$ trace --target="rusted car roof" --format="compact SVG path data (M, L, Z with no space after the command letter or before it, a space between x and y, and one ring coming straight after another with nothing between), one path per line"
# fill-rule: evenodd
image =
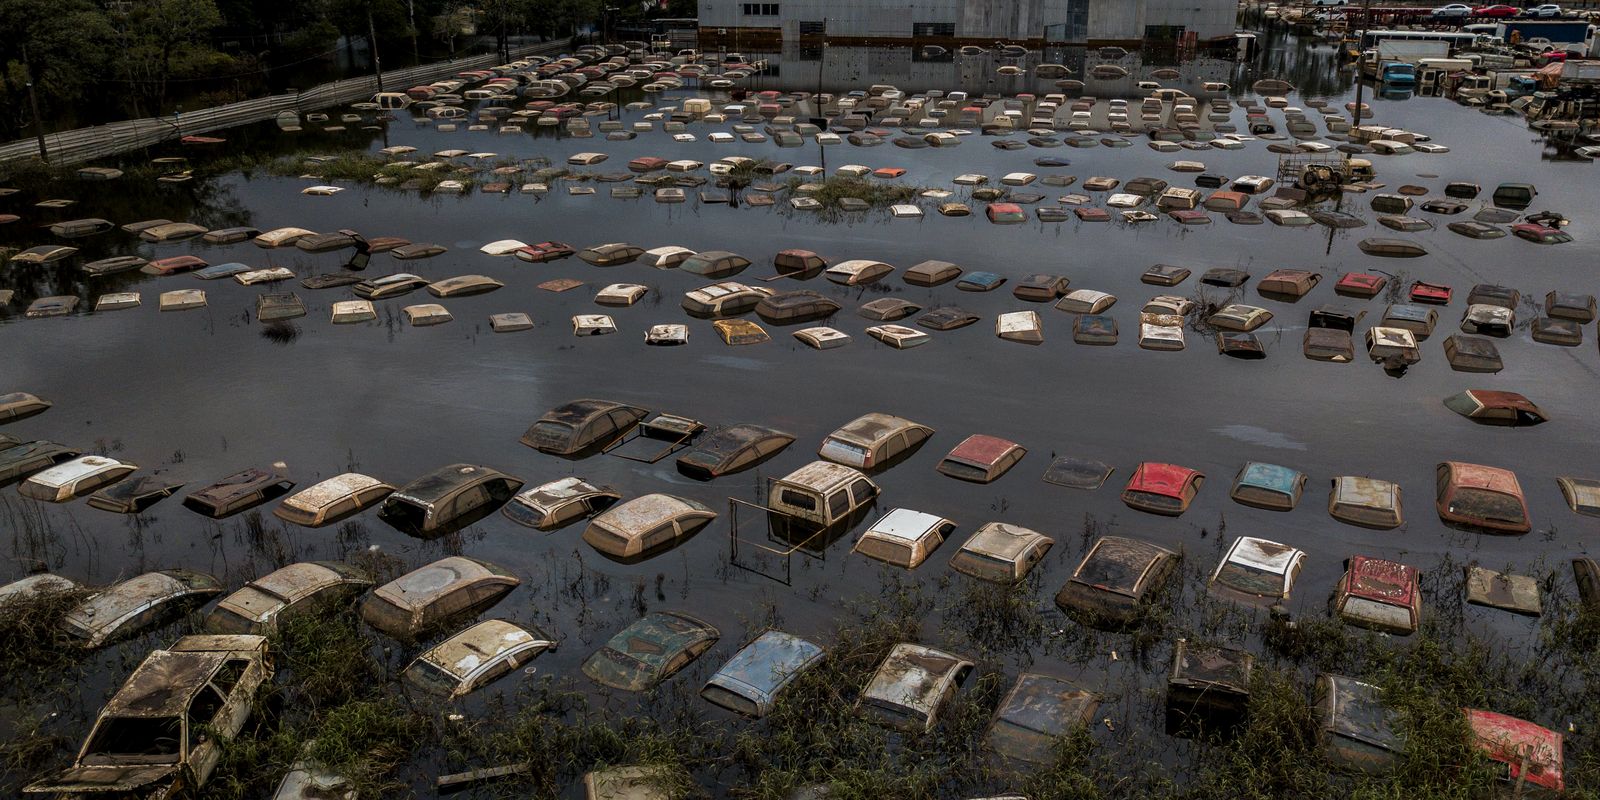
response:
M274 464L270 470L257 467L252 467L225 477L187 496L186 502L192 500L210 505L220 509L225 509L242 498L261 490L265 486L288 480L287 468L281 462Z
M521 487L521 481L490 467L466 464L451 464L419 477L404 485L394 492L389 498L403 500L431 509L436 502L462 486L496 478L506 478L517 483L517 488Z
M210 678L229 658L229 652L180 652L157 650L148 655L103 709L102 717L171 717L185 714L191 699L206 685Z
M1173 552L1147 541L1115 536L1106 536L1098 540L1071 577L1071 581L1136 598L1141 580L1161 558L1176 556Z
M1507 766L1507 779L1514 782L1523 779L1526 764L1526 782L1557 792L1564 791L1563 754L1564 741L1562 734L1523 720L1498 713L1474 709L1463 709L1479 746L1490 758Z
M803 486L824 494L857 478L863 477L863 473L851 467L827 461L817 460L799 468L778 480L779 482Z
M1355 556L1350 559L1349 570L1350 577L1349 594L1383 604L1405 607L1409 607L1417 588L1417 579L1420 573L1415 567L1394 562L1362 556Z
M1339 502L1370 508L1385 510L1394 510L1398 504L1398 485L1388 481L1356 476L1340 476L1333 479L1333 492Z
M370 584L371 582L359 576L359 571L347 565L324 562L301 562L285 566L250 582L245 588L255 588L281 599L288 605L330 586L355 581Z
M1056 738L1069 733L1075 726L1088 723L1098 707L1101 698L1062 679L1037 673L1023 673L1000 705L987 738L990 747L1005 756L1033 763L1047 763L1053 754Z
M458 680L464 680L480 667L510 651L540 646L547 648L554 647L556 642L504 620L490 619L478 623L458 633L419 656L417 660L429 663Z
M282 504L308 512L314 513L349 495L373 487L387 485L378 479L359 473L350 472L341 474L320 482L285 499Z
M934 716L945 695L945 689L963 667L971 668L971 662L954 655L921 645L902 643L896 645L878 669L862 694L863 700L874 700L909 709L926 718Z
M831 433L828 437L864 446L869 448L897 433L909 427L923 427L918 424L902 418L879 412L871 412L853 420Z
M1508 470L1463 462L1442 462L1451 469L1451 483L1453 487L1482 489L1512 495L1521 499L1522 491L1514 473Z
M486 567L482 562L461 556L451 556L434 562L397 578L375 590L373 594L400 608L414 613L440 597L479 580L498 577L504 577Z
M706 646L720 638L720 632L714 627L694 617L677 612L653 612L636 621L617 633L598 651L585 661L582 671L591 678L606 685L635 691L647 688L662 678L661 674L680 653L698 647Z
M628 537L642 536L663 523L683 515L695 513L716 514L702 504L671 495L658 493L638 497L616 506L595 517L592 523L608 528Z
M984 524L967 539L960 548L964 551L972 551L1012 562L1038 541L1052 542L1053 540L1036 531L1021 526L998 522L990 522Z
M1021 447L1017 443L996 437L982 434L975 434L968 437L950 451L946 458L961 461L982 467L990 467L1015 448Z

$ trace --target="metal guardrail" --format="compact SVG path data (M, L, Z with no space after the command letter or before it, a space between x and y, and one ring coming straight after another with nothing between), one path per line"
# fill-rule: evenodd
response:
M161 117L128 120L45 135L46 147L52 164L81 163L148 146L185 135L205 133L273 119L283 111L305 112L367 98L379 92L375 75L326 83L294 94L280 94ZM383 73L386 89L400 90L464 70L490 67L503 63L498 53L412 67ZM36 136L0 145L0 163L39 157L40 153ZM542 43L511 51L511 59L562 52L570 48L570 39Z

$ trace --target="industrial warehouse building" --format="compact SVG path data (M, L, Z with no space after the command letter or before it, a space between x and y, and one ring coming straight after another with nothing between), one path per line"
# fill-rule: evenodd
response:
M1229 38L1235 32L1236 0L778 0L774 2L746 2L742 0L699 0L700 34L704 43L723 43L736 38L750 46L825 36L829 41L869 43L916 40L949 40L961 43L989 44L998 41L1046 44L1141 44L1161 41L1189 47Z

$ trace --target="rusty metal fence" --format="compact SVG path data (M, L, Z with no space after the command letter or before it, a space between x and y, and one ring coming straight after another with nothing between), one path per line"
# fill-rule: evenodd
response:
M47 134L44 141L51 163L62 164L80 163L156 144L166 140L274 119L281 111L305 112L369 98L379 91L375 75L332 82L290 94L280 94L161 117L136 119ZM392 91L435 80L463 70L485 68L503 63L497 53L435 63L384 73L385 87ZM36 136L0 145L0 163L35 158L40 155ZM562 39L511 50L512 60L534 55L551 55L568 50L572 40Z

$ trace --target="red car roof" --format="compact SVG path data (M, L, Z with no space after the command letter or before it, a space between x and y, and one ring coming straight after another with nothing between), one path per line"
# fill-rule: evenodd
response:
M1410 566L1394 562L1362 556L1353 556L1350 562L1349 570L1350 578L1348 591L1352 595L1376 602L1392 605L1410 607L1417 585L1418 570Z
M1126 487L1127 490L1181 498L1186 484L1191 480L1202 475L1199 471L1178 465L1155 462L1143 462L1135 471Z
M1563 762L1563 738L1561 734L1524 720L1498 713L1469 708L1464 710L1479 746L1491 759L1507 765L1509 780L1516 781L1522 777L1522 766L1526 758L1527 771L1526 782L1558 792L1564 791Z
M948 453L947 457L975 464L992 465L1013 448L1018 447L1018 443L987 435L975 434L968 437Z
M1514 473L1505 469L1468 463L1467 462L1445 462L1451 469L1451 488L1475 488L1509 494L1521 499L1522 491ZM1483 394L1501 394L1499 393L1476 393L1481 398Z

